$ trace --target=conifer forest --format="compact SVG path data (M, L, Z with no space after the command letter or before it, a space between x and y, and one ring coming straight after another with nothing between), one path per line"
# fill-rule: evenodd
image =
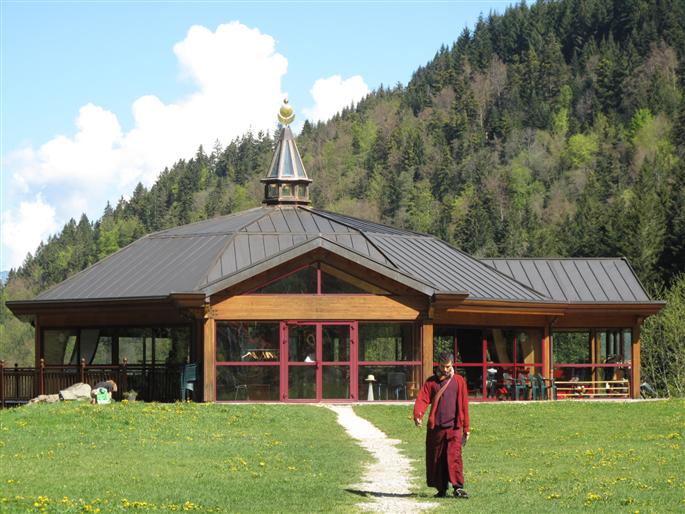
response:
M626 257L653 298L668 300L668 308L646 322L643 334L643 377L653 382L662 394L683 395L685 390L685 362L685 0L543 0L512 5L502 14L483 15L472 30L455 28L455 42L440 48L428 63L416 70L408 84L382 86L326 123L306 123L296 140L310 178L313 206L420 232L430 233L477 257L552 257L557 256ZM33 364L33 327L16 319L4 305L7 300L28 299L148 233L261 205L263 189L259 181L269 166L274 144L274 133L247 133L224 147L198 148L194 157L169 164L149 189L139 184L127 199L104 207L100 219L72 219L57 234L44 241L0 287L0 357L8 363Z

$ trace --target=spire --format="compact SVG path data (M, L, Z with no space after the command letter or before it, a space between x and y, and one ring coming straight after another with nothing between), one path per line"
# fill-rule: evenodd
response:
M310 204L308 187L312 180L308 178L298 150L296 145L294 136L289 126L295 118L292 107L288 106L288 102L286 98L278 114L278 119L282 126L271 163L266 176L260 180L265 184L265 189L263 203L272 205L277 204L297 204L306 205Z

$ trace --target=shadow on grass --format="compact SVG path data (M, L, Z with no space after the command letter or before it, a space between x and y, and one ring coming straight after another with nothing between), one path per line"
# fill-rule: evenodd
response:
M382 498L386 497L403 498L410 498L418 496L414 493L388 493L372 491L368 491L353 489L345 489L345 491L359 496L366 497L375 497Z

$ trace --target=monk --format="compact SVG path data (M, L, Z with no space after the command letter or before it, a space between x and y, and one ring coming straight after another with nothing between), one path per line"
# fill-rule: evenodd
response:
M465 380L459 375L455 374L453 364L454 360L453 355L443 351L438 357L438 373L430 377L423 386L415 402L413 415L416 426L421 426L424 415L429 405L431 405L426 440L426 460L427 486L437 488L436 497L445 497L450 483L454 486L454 497L467 499L468 495L464 489L464 481L462 455L462 445L466 443L470 435L467 386Z

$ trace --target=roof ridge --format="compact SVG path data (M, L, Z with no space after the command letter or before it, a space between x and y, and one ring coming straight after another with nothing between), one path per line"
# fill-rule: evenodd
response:
M341 224L354 231L365 239L367 243L377 250L395 269L400 270L399 266L380 248L361 230L352 226L337 220L332 216L330 216L328 211L319 210L309 207L301 206L300 208L306 209L313 214L320 216L330 221ZM329 213L332 214L336 213Z
M242 232L245 228L253 223L257 222L267 216L268 214L263 206L254 208L264 210L263 215L246 223L235 230L228 238L224 246L220 249L208 268L203 274L199 282L195 285L194 289L198 290L202 288L202 282L207 282L210 272L216 265L232 242L234 241L238 233Z

